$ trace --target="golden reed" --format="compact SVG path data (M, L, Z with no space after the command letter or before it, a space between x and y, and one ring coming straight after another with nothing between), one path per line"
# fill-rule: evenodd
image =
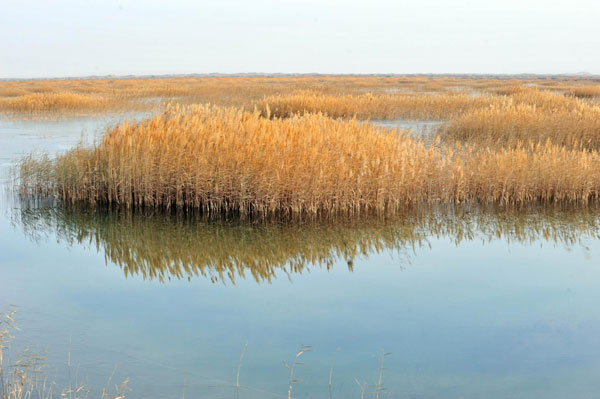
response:
M164 113L134 124L127 122L105 133L100 143L92 148L78 147L56 158L25 158L20 165L21 192L25 195L53 195L68 202L86 202L93 206L113 204L130 208L175 208L198 209L207 214L238 214L244 216L280 216L337 214L354 214L371 211L393 212L409 204L439 202L475 202L513 204L544 203L585 203L599 198L600 180L600 156L596 150L583 151L545 142L522 142L511 147L495 149L473 145L441 144L439 140L430 145L403 132L380 128L366 122L335 120L320 114L295 115L287 119L262 117L260 111L248 112L239 109L197 105L188 107L170 106Z
M591 80L567 78L537 78L523 79L408 76L321 76L241 77L193 77L114 79L87 79L0 81L0 113L38 114L43 113L91 113L109 110L122 111L152 110L157 101L174 100L180 103L211 103L216 105L243 107L251 109L260 104L265 97L290 95L295 92L309 91L313 93L340 96L359 96L370 93L374 95L399 95L426 96L421 100L417 100L417 105L430 100L426 97L432 94L502 97L517 94L531 85L560 93L593 99L598 90L598 83ZM457 105L443 105L452 112L462 107L460 101L467 101L461 96L449 98L458 101ZM430 118L426 112L418 111L414 117ZM441 118L438 111L433 110L431 119ZM404 111L393 115L400 116L408 113ZM407 101L391 97L391 101ZM375 114L365 115L369 118L375 118Z

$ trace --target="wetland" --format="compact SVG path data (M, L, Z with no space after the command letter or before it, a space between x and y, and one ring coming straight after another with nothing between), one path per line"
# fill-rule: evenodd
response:
M128 379L126 397L288 398L290 372L281 361L291 365L301 345L310 345L294 372L293 398L361 397L363 386L368 397L419 398L594 397L600 388L600 268L600 208L598 204L595 101L576 97L596 93L587 84L550 81L536 83L552 88L553 94L494 80L427 80L322 78L325 84L308 78L236 81L229 77L171 85L164 96L164 81L91 81L81 87L100 96L111 85L127 85L120 97L88 102L80 110L72 103L46 102L64 108L58 118L45 108L24 114L17 96L5 96L13 108L0 121L2 192L0 207L0 310L11 312L19 329L5 351L6 366L25 359L55 386L55 397L66 387L84 386L92 398L101 396L104 388ZM122 152L113 166L118 179L93 185L73 178L101 168L114 152L96 153L98 166L56 180L64 166L33 178L36 185L21 189L22 157L34 162L47 155L48 163L74 151L99 151L106 134L128 132L132 138L192 126L192 134L210 124L202 139L221 144L205 154L201 145L176 142L186 136L171 136L163 154L140 140L143 152ZM121 123L166 112L159 103L130 106L133 100L162 97L185 105L211 101L221 107L246 105L248 114L205 108L199 113L173 114L161 122ZM557 106L565 122L552 132L529 127L551 122L544 115L533 117L519 102L536 102L542 114ZM400 137L407 152L395 151L386 169L365 161L376 155L383 160L390 143L385 135ZM442 88L458 86L483 93L479 96L425 92L430 83ZM218 175L229 185L213 208L198 206L204 197L217 202L212 185ZM193 160L204 157L219 167L195 176ZM480 151L468 159L450 138ZM186 165L159 169L165 155ZM357 108L372 116L374 123L353 120ZM76 92L77 82L60 81L48 84ZM69 181L79 198L64 193L57 182ZM14 84L24 98L36 83ZM408 97L388 93L394 87L412 88ZM98 200L110 182L114 195L110 201ZM426 155L452 145L454 155ZM530 131L533 145L517 144ZM125 197L121 190L125 180L133 182ZM480 174L458 174L466 165ZM305 89L327 88L326 92L306 94ZM280 158L263 158L278 147ZM303 168L280 167L282 159ZM482 129L481 120L494 121L489 130ZM320 154L305 157L313 144ZM363 134L373 139L361 150ZM227 139L231 127L245 127ZM453 156L465 163L443 163ZM243 209L265 210L243 216ZM488 159L488 169L473 167ZM290 84L299 92L285 96ZM177 180L177 171L183 170L187 179ZM327 116L327 109L338 111L335 118ZM244 143L268 150L246 149ZM230 155L216 160L219 151ZM311 125L315 132L301 135ZM363 96L368 86L372 99ZM220 212L228 206L236 212Z

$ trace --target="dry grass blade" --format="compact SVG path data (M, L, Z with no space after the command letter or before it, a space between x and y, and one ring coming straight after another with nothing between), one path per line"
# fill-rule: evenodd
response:
M299 363L298 358L305 353L312 351L312 347L308 345L301 344L297 352L291 365L284 361L282 362L289 371L288 392L288 399L292 399L292 387L294 383L302 382L302 380L295 378L294 372L297 365L304 365L300 361Z
M242 351L240 357L238 364L236 376L236 384L237 394L239 397L239 389L240 385L239 383L240 375L242 364L243 359L248 346L248 342L246 342Z
M368 385L366 380L361 384L356 377L354 380L360 389L361 393L361 399L365 399L365 398L367 391Z
M378 381L375 387L375 395L376 399L379 399L380 395L385 389L383 385L383 379L384 363L385 357L386 357L392 354L389 352L385 352L382 348L379 362L380 360L379 374Z

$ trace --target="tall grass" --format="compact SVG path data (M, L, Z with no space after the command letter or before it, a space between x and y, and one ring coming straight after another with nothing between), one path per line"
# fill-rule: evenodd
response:
M94 148L77 148L53 160L25 159L21 165L22 190L33 194L51 192L69 202L85 201L91 204L117 204L127 207L196 208L208 213L234 213L242 215L274 215L287 216L304 213L359 212L364 209L394 208L413 201L426 199L429 189L421 183L425 178L436 179L444 162L442 154L400 133L394 134L366 123L336 121L321 115L309 115L287 119L264 119L259 113L205 106L193 106L189 108L172 107L163 114L135 124L126 123L106 133L101 143Z
M266 119L256 112L206 106L174 107L160 115L135 123L125 123L105 133L101 143L92 148L78 147L54 159L25 157L20 166L20 189L23 195L53 195L69 203L84 202L94 206L120 205L129 208L175 208L198 209L207 214L234 214L242 216L270 216L287 217L305 214L358 214L362 212L393 212L409 204L429 202L494 202L510 204L569 202L585 203L598 199L600 186L600 155L595 150L584 152L549 143L519 143L508 149L493 150L474 146L428 145L401 132L376 127L366 122L333 120L318 113L284 119Z
M287 93L296 90L311 90L323 93L331 93L344 94L396 90L401 84L405 89L417 90L425 81L421 79L389 78L380 77L219 77L197 78L140 79L53 80L49 81L0 81L0 112L4 113L17 111L44 112L66 111L78 104L69 103L57 104L52 108L31 107L29 95L36 94L54 94L69 95L82 100L79 110L90 112L104 112L106 105L112 105L127 110L137 110L146 106L148 110L151 103L143 100L175 100L181 103L211 103L223 106L243 106L251 108L265 96ZM100 98L105 101L95 107L89 107L89 97Z
M512 85L502 86L494 89L488 90L496 94L500 95L504 95L508 96L511 95L519 94L527 90L523 85L519 84L515 85Z
M257 106L262 114L277 117L289 117L293 115L320 112L334 118L383 119L422 119L445 120L470 112L492 108L501 108L519 105L533 106L540 110L551 111L560 110L579 111L587 107L594 107L589 103L549 91L520 86L507 86L495 91L503 95L484 94L476 95L454 92L429 94L417 93L375 94L370 93L355 95L324 94L312 91L300 91L290 94L265 97Z
M384 119L419 119L438 120L447 119L453 116L474 108L481 108L504 101L500 98L489 96L474 96L462 93L446 94L389 94L333 95L310 92L298 92L294 94L266 97L258 106L264 116L268 114L275 117L289 117L296 114L317 113L321 112L333 118Z
M30 113L66 110L97 109L105 109L111 105L111 101L102 97L85 95L67 92L59 92L55 93L39 93L29 94L7 98L0 98L0 109L16 113Z
M388 77L384 76L323 76L241 77L162 78L14 81L0 81L0 114L30 114L34 117L60 112L66 115L103 112L107 110L138 111L154 110L157 103L172 101L184 104L209 103L221 106L233 106L251 109L264 103L264 98L275 97L278 102L284 97L299 91L322 95L341 97L350 95L356 97L354 108L342 104L334 107L327 103L328 109L309 106L311 111L321 111L333 115L341 107L345 107L341 116L350 117L356 114L361 118L400 117L407 114L409 118L429 118L429 113L423 112L422 107L431 107L431 119L445 119L449 115L468 108L468 96L492 97L495 103L505 97L514 95L531 85L583 97L591 101L596 98L588 94L597 89L597 83L591 80L553 79L535 78L523 79L429 76ZM386 112L366 103L362 96L369 93L376 97L382 104ZM406 108L406 101L414 101L417 110L411 111ZM445 97L458 103L454 105L438 104ZM369 113L356 105L367 105L373 111ZM396 113L392 109L395 103L401 108ZM389 99L379 97L392 94L396 96ZM409 96L407 99L397 99L399 95ZM435 94L439 96L434 101L429 98Z
M450 141L457 140L482 146L512 146L526 141L543 142L548 140L555 144L578 148L596 149L600 148L600 106L591 104L548 92L528 89L520 91L504 103L485 108L472 109L451 119L445 126L444 137Z
M574 96L576 97L583 98L587 98L600 97L600 86L583 86L579 87L575 87L569 90L568 92Z

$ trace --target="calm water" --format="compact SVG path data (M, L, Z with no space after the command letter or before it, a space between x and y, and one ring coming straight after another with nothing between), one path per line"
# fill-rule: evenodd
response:
M377 120L372 122L376 125L389 128L395 128L399 130L410 130L412 135L418 137L424 137L426 138L435 136L438 132L442 122L436 121L418 121L396 120Z
M600 390L600 212L596 210L456 211L445 209L416 213L390 221L366 220L355 223L320 224L308 223L298 226L207 222L178 215L163 216L66 210L46 204L25 204L2 194L0 221L0 308L15 307L20 328L11 352L29 345L32 351L45 354L46 373L61 386L69 385L68 353L72 358L71 380L86 381L97 398L114 369L113 384L130 377L130 398L203 398L233 398L240 352L248 342L240 373L240 398L287 398L288 372L281 361L291 361L300 343L312 345L313 351L302 356L305 365L297 367L297 377L305 381L294 385L294 398L327 398L331 361L339 347L333 373L332 398L361 397L354 379L376 383L379 371L377 357L382 349L393 354L385 358L382 398L593 398ZM113 118L100 118L53 122L0 122L0 159L4 174L12 158L32 150L63 151L84 138L91 141Z

